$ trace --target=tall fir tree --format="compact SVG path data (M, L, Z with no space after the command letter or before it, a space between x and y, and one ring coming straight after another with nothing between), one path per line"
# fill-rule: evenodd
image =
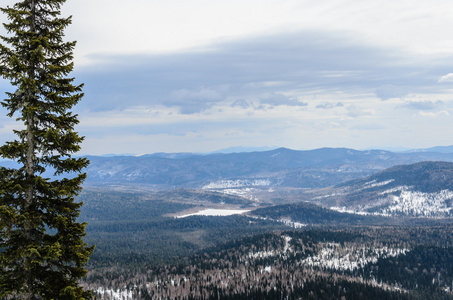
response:
M10 82L15 91L11 93L7 92L2 104L8 111L7 115L24 124L15 131L17 139L6 143L0 147L1 157L18 162L19 168L0 168L0 298L12 299L86 299L92 296L80 287L79 280L86 275L85 265L94 249L83 242L86 224L76 222L82 204L74 201L87 174L81 172L89 163L86 158L74 158L73 154L80 150L81 137L73 129L79 121L71 110L82 98L82 85L73 85L74 79L68 76L73 69L73 50L76 42L63 42L65 28L71 23L71 17L65 18L60 17L60 9L66 0L22 0L10 7L0 8L10 23L3 24L8 34L1 37L0 52L0 74ZM44 177L45 170L53 171L53 176Z

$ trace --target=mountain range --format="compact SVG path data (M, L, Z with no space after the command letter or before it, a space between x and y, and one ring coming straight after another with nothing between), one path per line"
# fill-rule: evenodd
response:
M171 190L179 188L225 193L242 197L248 199L243 204L253 202L255 206L284 204L304 201L337 211L364 215L426 217L453 217L453 156L453 147L435 147L430 149L405 152L393 152L381 150L369 150L361 151L344 148L324 148L306 151L300 151L283 148L266 151L231 153L196 154L190 153L159 153L136 156L89 156L90 164L86 170L87 174L86 186L131 186L135 188L150 188L154 190ZM0 166L13 167L14 162L2 161ZM51 176L51 172L47 172L44 176ZM272 193L273 189L278 189L278 193Z
M453 162L453 153L417 151L413 152L399 153L381 150L371 150L361 151L344 148L323 148L314 150L300 151L282 148L267 151L220 154L210 154L206 155L186 153L160 153L137 156L120 156L110 157L88 156L91 162L87 170L88 176L87 183L96 185L103 184L132 184L149 185L163 189L178 187L191 188L201 188L205 186L224 188L227 184L239 185L261 185L306 188L320 188L335 185L350 180L362 178L396 165L407 164L425 161L442 161Z

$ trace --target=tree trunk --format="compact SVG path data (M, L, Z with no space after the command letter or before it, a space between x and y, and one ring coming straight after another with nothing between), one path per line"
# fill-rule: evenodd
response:
M34 117L32 112L28 112L28 116L26 118L26 128L27 132L26 141L27 148L26 159L26 180L28 185L25 198L26 202L25 206L26 210L30 212L33 208L34 196L34 188L32 180L35 172L34 170L35 148L35 138L33 133L34 127ZM33 270L30 268L28 272L27 286L28 290L24 297L25 300L29 300L33 299L33 280L34 282ZM36 32L36 0L31 0L31 31ZM33 221L29 220L30 222L25 229L26 233L25 233L29 244L34 242L33 233ZM32 106L32 100L34 100L35 96L33 91L29 90L27 93L27 102L24 106L25 110L27 108L27 104ZM28 75L29 79L35 79L35 62L31 60L30 70ZM28 261L26 265L30 265L32 264ZM30 261L30 258L26 259Z

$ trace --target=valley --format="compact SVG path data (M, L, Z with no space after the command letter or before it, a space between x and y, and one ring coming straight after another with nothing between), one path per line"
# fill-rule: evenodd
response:
M89 273L83 284L100 299L318 299L453 299L453 154L441 152L394 153L385 151L357 151L349 149L321 149L310 151L295 151L282 148L266 152L205 155L179 154L160 154L136 157L95 157L87 171L88 178L78 200L84 202L79 220L88 224L85 243L97 246L88 264Z

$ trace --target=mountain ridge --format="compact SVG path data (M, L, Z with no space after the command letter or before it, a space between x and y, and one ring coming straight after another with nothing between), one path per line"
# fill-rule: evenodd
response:
M87 184L146 184L159 186L163 188L181 187L200 188L209 184L224 180L254 180L258 179L267 180L271 186L284 186L302 188L317 188L330 186L349 180L361 178L395 165L412 163L429 160L444 161L453 161L453 153L436 153L428 152L398 153L382 150L367 150L363 151L344 148L323 148L311 150L293 150L286 148L279 148L267 151L220 154L160 154L136 156L101 157L89 156L91 163L86 170L88 174Z
M242 182L246 187L248 182L266 182L268 186L288 187L309 189L326 187L340 184L347 181L362 178L396 165L409 164L424 161L442 161L453 162L453 153L427 152L411 152L405 153L382 150L357 150L346 148L322 148L310 150L294 150L281 147L274 150L223 154L219 153L204 154L188 153L158 153L133 156L86 156L91 162L87 169L86 185L146 185L159 189L171 189L176 187L187 188L201 188L207 186L217 186L224 181L231 181ZM0 166L9 167L15 167L15 163L10 161L0 161ZM43 174L47 177L52 176L52 169Z

